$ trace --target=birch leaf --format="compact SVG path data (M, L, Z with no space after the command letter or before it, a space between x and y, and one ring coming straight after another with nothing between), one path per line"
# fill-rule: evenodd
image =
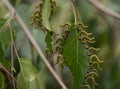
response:
M21 84L22 88L23 89L29 89L29 82L33 80L34 80L38 73L37 69L34 67L30 59L26 58L19 58L20 69L20 73L18 74L18 78L17 79L20 84Z
M69 68L73 76L74 81L72 89L79 89L81 84L85 81L84 80L85 74L88 68L89 63L88 65L87 53L86 55L85 50L82 46L77 37L78 35L77 31L76 27L77 29L76 25L72 25L70 31L70 33L69 33L64 45L63 46L63 55L65 63Z

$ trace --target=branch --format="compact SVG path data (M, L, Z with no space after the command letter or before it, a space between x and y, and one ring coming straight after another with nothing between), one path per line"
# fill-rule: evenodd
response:
M28 28L22 20L21 18L14 8L8 1L9 0L1 0L4 4L9 10L10 11L12 12L13 10L15 14L15 17L17 21L26 35L26 36L29 40L35 49L36 51L39 55L44 63L47 67L48 69L56 80L62 88L63 89L67 89L67 88L58 76L52 67L49 63L41 50L41 49L36 42L32 36Z
M89 2L99 10L106 14L107 14L115 18L120 20L120 14L117 13L107 8L96 0L88 0Z
M11 71L12 77L13 89L15 89L14 74L13 71L14 73L14 58L13 54L14 56L13 48L14 42L13 37L13 33L10 22L8 25L10 31L11 43Z
M11 73L9 73L9 72L0 62L0 70L2 73L6 73L8 75L12 78L14 79L14 80L18 85L20 89L22 89L21 86ZM6 76L5 75L5 77L6 77Z
M72 8L74 16L75 22L76 25L77 21L77 16L78 18L76 8L74 4L74 2L75 1L71 0L70 1Z

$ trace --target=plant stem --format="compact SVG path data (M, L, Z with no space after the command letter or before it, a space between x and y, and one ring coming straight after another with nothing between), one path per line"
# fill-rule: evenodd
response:
M77 9L76 8L73 0L70 0L70 1L72 8L74 16L75 22L76 25L78 21L78 19Z
M10 72L9 74L9 72L0 62L0 71L5 73L10 76L10 77L14 79L14 80L18 85L20 89L22 89L20 84L18 82L13 76Z
M99 1L95 0L88 0L88 2L89 2L95 7L102 12L111 16L119 20L120 20L120 14L117 13L105 7L103 4L99 3Z
M13 49L14 51L13 46L14 44L13 33L11 25L11 22L14 17L14 13L12 12L11 11L11 15L9 19L8 24L7 24L10 32L11 44L11 69L12 79L13 89L15 89L14 75L14 54Z

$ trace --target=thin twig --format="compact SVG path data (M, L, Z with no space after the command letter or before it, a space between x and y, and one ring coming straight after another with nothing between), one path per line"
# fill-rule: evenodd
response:
M8 27L10 32L11 44L11 69L12 79L13 89L15 89L14 75L14 72L13 74L14 70L14 57L13 46L14 44L13 33L11 25L11 21L13 20L14 16L14 12L12 10L11 15L8 22Z
M71 0L70 1L72 8L74 16L75 21L75 25L78 21L78 17L77 10L74 4L74 2L75 1Z
M13 37L13 33L11 28L11 24L9 22L8 26L10 31L11 43L11 69L12 79L13 89L15 89L14 74L13 71L14 73L14 59L13 54L14 56L13 49L14 42Z
M7 72L7 76L8 74L11 78L15 79L14 80L18 85L20 89L22 89L20 84L18 82L13 76L10 72L9 74L9 72L0 62L0 70L5 72L6 74Z
M120 14L117 13L107 8L96 0L88 0L89 2L99 10L106 14L107 14L119 20L120 20Z
M30 46L31 50L30 48L31 51L32 63L35 64L35 53L33 45L32 46L31 42L29 42L30 44Z
M63 89L67 89L67 88L61 80L52 67L47 60L45 56L41 50L41 49L36 42L30 32L28 28L22 20L18 13L17 13L14 8L8 1L9 0L1 0L7 8L11 11L13 11L13 9L15 13L15 17L17 21L26 35L26 36L34 47L37 52L41 58L42 60L45 64L53 76L55 78L62 88Z
M0 29L0 34L5 28L6 30L9 20L9 18L5 23Z
M17 59L19 59L19 56L17 50L15 46L14 47L13 45L14 49Z

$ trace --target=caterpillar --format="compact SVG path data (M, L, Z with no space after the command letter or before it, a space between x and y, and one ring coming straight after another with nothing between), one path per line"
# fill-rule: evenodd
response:
M42 17L42 9L44 1L40 1L39 4L38 2L35 8L34 14L32 15L31 16L32 22L30 24L35 26L35 30L36 29L40 27L43 28L43 27L42 20L43 22ZM41 30L45 31L43 29Z
M52 16L54 11L55 11L56 5L56 0L41 0L36 4L35 9L33 15L31 15L31 20L32 20L30 24L34 26L35 28L36 29L41 28L41 29L46 35L45 39L46 45L46 55L48 55L48 57L53 54L52 39L53 34L51 33L56 33L50 29L52 29L50 22L50 20ZM47 12L50 13L46 18L46 16ZM45 11L49 8L48 7L50 8L49 11ZM48 6L46 8L46 5L50 5ZM49 23L49 27L48 25Z
M64 44L68 34L69 34L71 26L72 25L68 22L67 22L64 24L59 26L61 27L63 32L62 37L57 38L57 39L53 44L53 45L57 45L55 49L54 53L59 52L58 57L57 55L57 60L53 63L55 64L59 63L59 60L62 59L61 62L62 60L61 64L61 68L60 66L61 70L64 68L64 63L65 65L63 58L64 60L62 53L62 47Z
M48 29L47 30L43 23L43 11L44 13L43 8L46 0L42 0L38 2L35 8L35 10L33 14L34 15L31 15L32 22L31 20L30 24L33 25L34 25L35 29L39 28L40 27L45 33L46 29L47 31ZM50 13L51 12L49 20L50 20L55 10L56 6L56 0L49 0L50 2L51 7L50 11L51 9Z
M98 72L97 74L97 70L102 70L101 66L100 68L100 63L103 63L103 60L102 62L96 54L94 54L94 50L95 51L101 50L99 48L95 48L88 45L91 44L95 43L95 39L92 35L92 33L89 33L84 30L87 26L85 26L82 22L78 22L78 29L77 27L78 35L78 40L82 43L83 47L87 50L88 56L89 60L90 58L89 63L90 64L87 74L86 72L85 83L84 82L81 88L84 88L91 89L92 86L91 85L89 82L90 79L94 88L95 85L99 85L98 84L97 82L96 84L95 77L99 77Z

